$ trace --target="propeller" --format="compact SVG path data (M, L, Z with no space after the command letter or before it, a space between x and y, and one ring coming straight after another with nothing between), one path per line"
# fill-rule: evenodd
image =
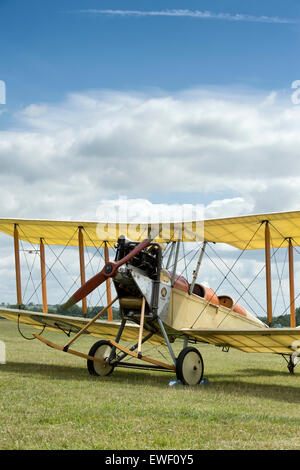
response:
M115 277L118 271L118 268L127 262L135 256L146 247L149 245L151 240L147 238L135 246L136 247L120 260L117 262L110 262L106 263L102 270L97 274L90 279L77 290L62 307L63 311L68 309L81 300L89 294L96 288L109 278Z

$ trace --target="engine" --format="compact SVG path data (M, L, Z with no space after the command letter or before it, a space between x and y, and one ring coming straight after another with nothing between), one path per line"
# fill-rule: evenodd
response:
M151 244L131 259L127 264L140 269L148 277L153 280L159 279L161 264L161 258L162 258L160 245L156 243L151 243ZM131 252L138 243L127 239L123 236L120 236L116 245L115 246L117 249L116 254L115 261L118 261L124 257Z

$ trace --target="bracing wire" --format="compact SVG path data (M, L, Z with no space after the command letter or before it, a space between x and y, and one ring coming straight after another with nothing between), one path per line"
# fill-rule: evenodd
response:
M242 293L243 296L246 291L250 296L257 304L263 311L265 314L266 312L264 308L261 304L253 295L249 290L249 286L245 286L245 285L236 274L232 271L231 273L234 277L242 286L245 289L243 295ZM230 268L227 264L212 247L213 246L209 245L210 249L215 253L225 266L228 270ZM239 295L240 295L240 293L233 284L232 285L228 278L227 277L227 280ZM224 275L224 274L220 269L213 261L211 258L210 259L220 272ZM253 310L251 306L247 303L245 299L244 300L251 309L252 310ZM253 281L254 282L257 277L257 275L256 275Z
M24 256L27 267L29 274L26 285L25 286L24 291L22 295L23 300L24 299L26 294L30 279L31 281L33 286L34 292L32 296L28 301L27 304L30 301L34 294L36 294L38 304L40 303L39 300L37 293L37 289L35 286L34 280L32 274L33 269L34 267L37 254L37 252L35 249L34 252L35 254L30 268L29 265L28 260L26 255L26 251L24 248L22 240L20 240L22 249L23 253L24 251ZM26 302L23 303L26 305Z
M265 266L263 266L254 278L250 283L248 287L249 290L249 288L253 283L258 276L265 268ZM278 246L275 252L274 250L272 257L271 255L271 259L275 254L281 247L284 242L284 240L283 239L279 247ZM227 317L228 316L230 312L228 312L221 321L219 325L217 326L219 327ZM238 302L240 299L244 294L244 292L238 299L236 302Z
M295 246L293 243L293 248L299 255L299 252L296 247L296 241L295 241L293 237L285 237L270 221L269 223L274 229L284 240L284 241L289 240L293 241L295 244ZM295 302L296 300L300 295L300 293L294 298L293 302L291 300L288 306L286 307L282 313L283 316L287 310L291 307L292 303L296 303Z
M224 273L219 267L208 254L207 252L206 255L209 259L223 276L234 290L239 295L238 300L243 297L243 296L246 292L252 296L256 301L259 306L260 306L264 313L266 313L264 308L263 307L255 298L250 292L249 290L249 286L247 287L242 283L236 275L234 275L241 283L244 288L244 292L241 294L240 292L230 280L227 274L225 275ZM247 305L252 312L254 310L253 309L246 299L242 299ZM253 283L257 277L259 273L258 273L253 280ZM237 302L236 300L235 305ZM234 274L233 271L232 274Z
M279 295L279 292L281 292L284 308L286 308L286 305L283 291L282 287L282 283L283 275L287 257L288 252L286 250L286 253L282 269L282 270L280 275L277 261L276 256L274 256L275 263L277 275L278 275L278 280L279 284L278 287L274 304L273 308L273 312L275 312Z
M93 276L94 275L96 274L92 264L92 261L95 256L97 252L95 250L95 252L92 257L90 257L89 250L86 250L87 256L88 254L89 261L86 267L89 265L90 265L92 272ZM102 295L97 287L97 291L99 296L99 302L102 303L103 295L104 297L104 293L103 291ZM90 295L88 300L89 306L90 308L91 306L92 297L95 291L92 291ZM98 268L97 272L99 272L101 260L101 257L98 264Z
M236 264L251 243L261 227L263 223L263 220L259 225L255 232L253 234L251 238L247 243L246 245L232 265L229 270L228 273L219 284L215 292L216 293L227 278L229 274L233 269ZM209 304L209 302L214 294L212 294L211 297L198 315L190 328L192 328L201 316Z
M186 279L188 275L187 273L187 269L193 260L194 260L198 257L203 245L203 241L200 247L199 245L198 248L195 250L191 250L188 254L189 254L194 251L194 255L191 258L187 264L185 262L185 269L180 273L180 277L185 271L186 275ZM186 258L189 256L187 254Z
M52 270L57 261L57 259L55 259L51 266L48 266L46 262L45 264L47 268L47 272L46 277L50 272L52 274L67 296L69 294L68 293L57 277L55 275ZM78 228L76 228L76 229L71 237L58 256L56 255L55 254L56 258L59 258L71 242L78 230ZM20 225L18 228L22 233L26 241L32 246L35 251L37 249L36 248L28 238L26 234ZM36 293L37 289L39 289L42 283L43 282L40 282L31 296L28 301L29 302L35 294ZM44 240L47 246L51 246L47 244L45 240Z

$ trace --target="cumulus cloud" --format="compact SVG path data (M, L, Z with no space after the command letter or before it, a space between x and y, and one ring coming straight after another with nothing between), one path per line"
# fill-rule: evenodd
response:
M298 209L300 162L298 158L300 107L280 100L278 93L266 94L200 89L170 94L166 93L148 94L107 90L68 95L64 101L56 104L32 104L15 114L15 127L0 132L1 187L0 209L3 216L74 218L95 219L98 204L103 199L114 199L122 195L133 198L166 200L170 194L176 194L177 204L183 194L193 194L194 199L191 203L202 203L202 198L218 201L210 205L211 217L238 215L244 213Z
M153 203L146 199L142 198L129 199L125 196L122 196L117 199L101 200L97 210L97 220L104 222L114 222L138 224L141 223L152 223L163 222L167 223L174 222L188 222L197 220L201 221L204 217L204 206L201 204L179 204Z

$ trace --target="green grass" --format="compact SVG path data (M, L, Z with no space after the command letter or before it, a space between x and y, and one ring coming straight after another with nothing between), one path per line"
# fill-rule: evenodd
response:
M167 387L174 374L168 373L116 369L111 376L103 379L88 375L85 360L49 348L36 340L27 342L19 335L15 324L2 319L0 323L0 339L6 343L6 364L0 366L0 449L149 449L153 450L174 449L300 449L300 366L296 367L294 375L290 375L282 357L273 355L248 354L233 350L223 354L219 348L207 345L199 345L205 364L205 376L211 384L194 387ZM81 337L72 347L87 353L96 338ZM45 337L60 344L68 342L62 334L44 333ZM31 330L22 326L22 331L29 336Z

